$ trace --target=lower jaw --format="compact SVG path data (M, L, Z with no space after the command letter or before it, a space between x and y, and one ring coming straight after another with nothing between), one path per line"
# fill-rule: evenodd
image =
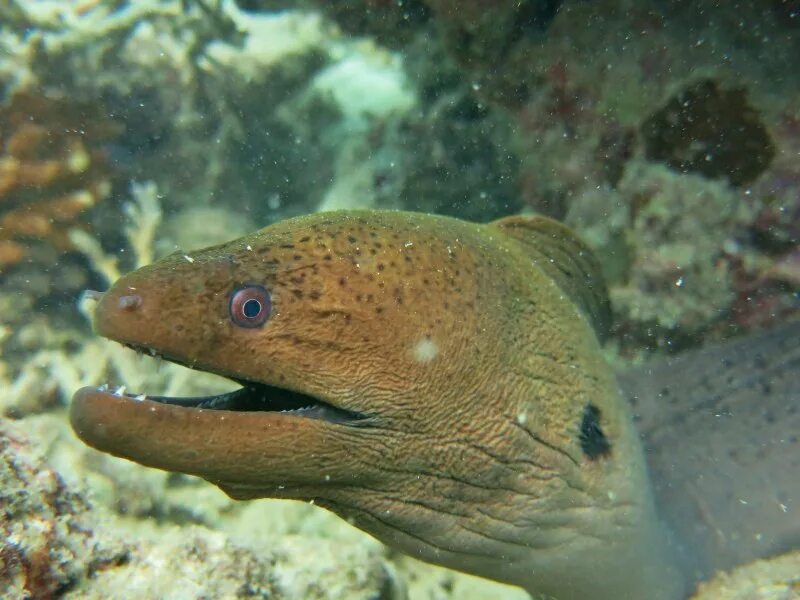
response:
M153 396L127 392L123 386L112 392L117 396L123 396L136 400L147 400L173 406L194 409L241 412L274 412L306 418L325 420L329 422L348 424L362 420L364 416L357 413L338 408L304 394L258 383L240 382L242 387L234 391L212 396L180 397ZM110 391L108 386L103 386L99 391Z

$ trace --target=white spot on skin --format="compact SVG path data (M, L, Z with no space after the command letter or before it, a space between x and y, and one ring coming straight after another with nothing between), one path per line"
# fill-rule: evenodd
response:
M187 255L183 255L184 259L188 261L189 263L193 263L194 261L194 260L191 256Z
M524 425L527 421L527 413L523 412L517 415L517 422L522 425Z
M439 349L436 343L432 340L428 338L424 338L417 343L413 351L414 357L418 362L427 363L433 360L439 354Z

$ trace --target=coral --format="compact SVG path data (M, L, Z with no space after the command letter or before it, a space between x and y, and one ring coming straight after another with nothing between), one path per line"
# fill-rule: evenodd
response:
M733 280L736 272L736 259L746 254L742 249L746 228L755 216L755 209L729 185L696 175L680 175L663 166L641 163L629 164L615 191L607 187L604 193L584 194L572 202L567 220L579 229L597 252L608 277L616 324L616 335L628 352L633 348L669 348L674 351L688 344L696 344L712 326L727 319L736 297Z
M239 546L223 534L196 527L160 531L157 540L140 542L135 549L130 564L120 568L103 570L84 588L69 594L65 598L98 599L113 597L122 588L130 597L155 598L258 598L274 600L333 600L339 598L400 600L399 591L380 561L380 555L361 547L336 545L322 540L309 541L297 538L270 540L254 548ZM312 551L317 560L308 562L304 557Z
M740 567L729 573L720 573L710 581L702 583L690 600L793 600L800 597L800 552L795 551L766 560L757 561Z
M67 230L78 223L82 214L108 195L111 190L111 172L102 146L120 135L122 126L104 116L100 107L29 93L15 93L5 107L0 108L0 216L0 270L20 262L28 253L27 246L31 240L42 240L61 250L70 248Z
M137 390L160 390L167 395L220 393L231 389L232 383L211 374L201 374L172 363L148 367L136 353L112 342L96 338L85 340L83 335L73 330L53 331L43 321L36 321L20 332L22 339L29 337L35 339L37 350L31 351L11 382L7 382L6 392L0 398L0 414L15 418L44 411L56 406L64 406L77 388L89 385L98 385L104 382Z
M132 268L139 268L152 262L154 257L154 240L162 219L162 210L158 196L157 186L153 181L143 183L131 182L132 200L122 205L128 220L123 230L133 257ZM96 272L104 276L106 283L110 285L120 277L116 256L108 255L95 237L80 229L73 229L68 232L70 240L75 248L84 254Z
M84 496L70 489L56 472L41 461L21 431L0 419L0 533L0 588L5 588L4 597L45 599L59 597L103 569L122 564L128 559L128 547L120 539L114 540L101 533L105 518L102 512L95 511Z
M322 2L316 4L347 33L355 35L372 35L389 47L400 47L412 40L431 19L431 11L422 0L407 0L401 3L382 0L356 0L348 2Z
M664 162L680 172L696 172L712 178L725 177L733 184L740 186L751 182L767 169L776 152L769 134L756 111L749 103L745 88L724 89L714 79L703 79L687 85L644 121L641 128L647 157L651 160Z
M0 584L4 598L75 598L88 599L118 597L122 588L129 597L162 598L206 597L225 598L243 597L282 600L353 598L402 599L402 587L384 561L380 545L285 536L268 535L247 544L235 543L228 535L201 527L157 527L114 517L88 498L77 482L67 482L37 455L22 429L0 419ZM313 552L315 561L308 561L306 556Z

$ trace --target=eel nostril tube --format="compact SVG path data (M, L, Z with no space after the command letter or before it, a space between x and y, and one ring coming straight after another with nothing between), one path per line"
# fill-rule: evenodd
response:
M120 296L118 300L118 305L121 310L126 310L130 311L134 310L140 306L142 302L141 296L137 295L127 295L123 296Z

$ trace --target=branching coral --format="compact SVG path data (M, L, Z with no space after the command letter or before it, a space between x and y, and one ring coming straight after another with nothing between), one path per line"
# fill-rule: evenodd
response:
M0 270L18 262L25 256L31 240L45 241L62 250L71 247L66 231L77 223L81 215L110 193L112 174L104 155L103 145L121 133L123 126L103 116L99 107L28 93L16 93L5 108L0 108L0 143L2 150L0 157Z
M142 368L133 353L103 340L89 340L76 347L77 332L71 331L52 331L44 322L36 322L27 326L21 333L37 339L39 349L25 363L12 381L6 381L8 393L0 399L0 415L17 417L38 412L65 401L79 387L98 384L109 379L115 384L137 389L171 389L173 393L186 393L189 386L197 380L197 373L170 364L162 370ZM150 182L131 185L133 200L125 205L129 221L124 231L132 250L135 268L142 266L152 261L155 232L161 220L161 209L155 184ZM104 277L110 285L119 276L116 257L105 253L97 240L84 230L73 229L68 232L72 244L86 256L95 271ZM214 377L200 377L201 385L227 389L229 385ZM89 311L88 302L82 302L84 313Z

